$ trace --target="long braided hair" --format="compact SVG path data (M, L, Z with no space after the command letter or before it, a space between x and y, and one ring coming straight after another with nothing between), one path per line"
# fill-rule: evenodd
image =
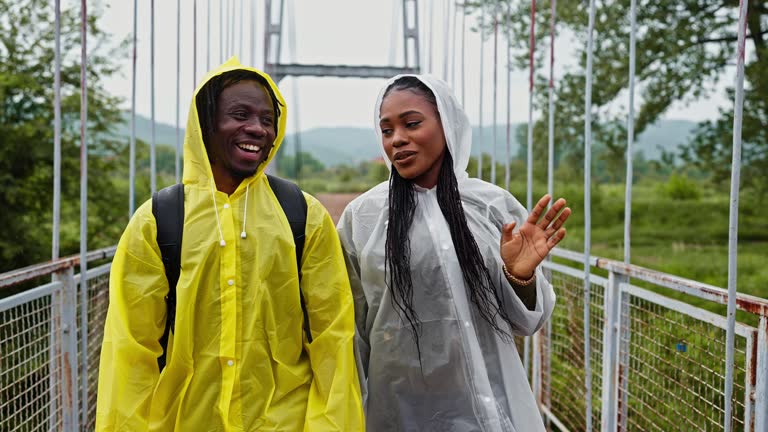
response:
M436 193L438 204L450 230L452 240L461 268L465 285L469 292L470 298L480 316L505 340L511 340L511 329L513 325L499 293L495 290L492 278L469 226L462 205L457 181L453 167L453 159L447 147L438 178ZM416 202L413 182L401 177L393 165L389 182L389 209L385 248L385 280L391 292L391 302L401 318L409 323L414 337L419 357L421 360L420 339L421 323L413 306L413 294L414 290L410 268L411 247L409 233L414 217ZM439 115L435 96L431 89L416 77L402 77L391 84L386 90L382 99L394 91L408 90L422 96L435 107L435 115ZM497 323L497 316L507 324L503 327Z

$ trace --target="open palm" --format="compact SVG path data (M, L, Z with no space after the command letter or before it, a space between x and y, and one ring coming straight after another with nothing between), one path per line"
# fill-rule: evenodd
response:
M550 195L545 195L540 199L527 219L519 229L515 232L516 221L503 226L500 248L501 257L509 273L519 279L526 280L532 277L537 266L546 258L549 253L566 235L566 230L563 225L572 212L566 205L565 199L561 198L541 217L551 199Z

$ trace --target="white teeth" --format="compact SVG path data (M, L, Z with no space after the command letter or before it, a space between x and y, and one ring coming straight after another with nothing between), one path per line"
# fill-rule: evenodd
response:
M259 146L248 144L238 144L238 147L245 150L249 151L253 151L255 152L260 150L262 148Z

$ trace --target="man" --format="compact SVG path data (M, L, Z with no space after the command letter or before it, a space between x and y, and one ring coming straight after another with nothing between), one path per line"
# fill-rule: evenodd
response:
M341 249L332 220L320 203L307 194L305 241L300 271L297 267L293 236L284 211L263 172L276 153L285 134L286 110L282 95L267 74L241 65L233 58L206 77L191 105L184 146L184 217L180 275L176 287L175 323L165 346L161 343L170 309L165 302L170 289L157 240L157 229L151 202L144 203L132 218L119 243L113 263L110 282L110 302L100 363L96 429L100 431L150 431L363 430L363 419L353 346L354 327L353 304ZM305 333L303 308L307 312L309 336Z

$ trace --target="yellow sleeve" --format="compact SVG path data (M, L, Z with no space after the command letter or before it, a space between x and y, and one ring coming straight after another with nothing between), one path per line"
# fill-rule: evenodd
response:
M328 213L317 200L305 194L308 206L305 246L302 259L302 275L301 288L305 299L313 342L306 345L313 373L304 431L364 431L364 419L354 351L355 326L353 301L343 256L336 230Z
M113 261L110 274L109 303L100 360L96 420L96 431L147 431L152 395L159 377L157 358L163 353L159 341L164 330L166 309L164 297L169 289L156 239L156 225L151 210L151 202L147 202L135 213L120 240Z

